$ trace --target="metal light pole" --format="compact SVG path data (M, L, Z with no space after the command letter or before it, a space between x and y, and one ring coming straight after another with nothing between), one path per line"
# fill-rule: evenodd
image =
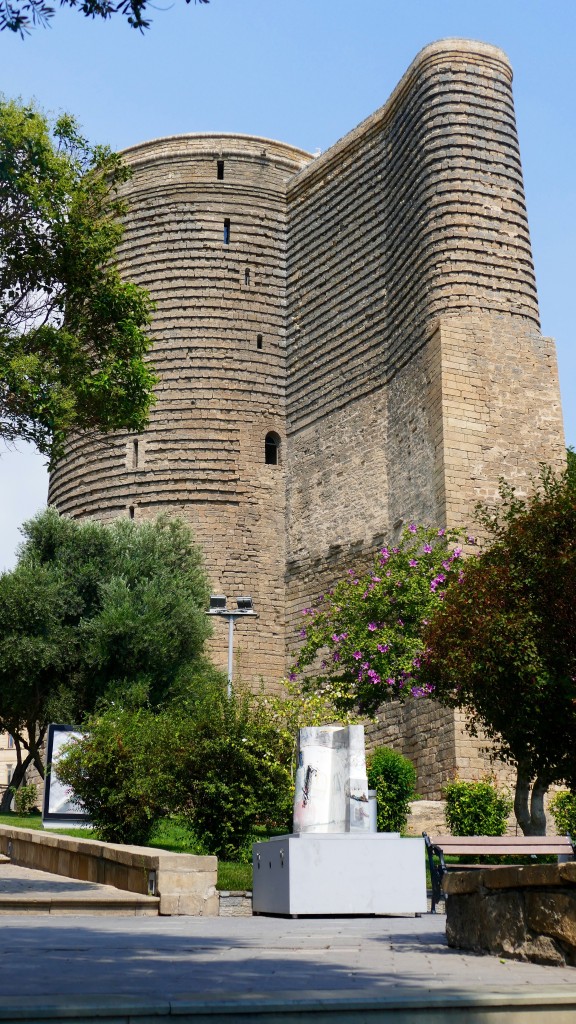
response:
M228 619L229 626L228 647L228 677L227 694L229 699L232 695L233 653L234 623L236 619L248 616L259 617L254 610L252 598L248 596L236 598L236 609L232 610L227 608L227 598L223 595L211 595L209 609L207 614L220 616Z

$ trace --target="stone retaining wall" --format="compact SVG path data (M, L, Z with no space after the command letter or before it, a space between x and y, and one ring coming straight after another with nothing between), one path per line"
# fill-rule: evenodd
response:
M446 895L447 939L450 946L495 954L535 963L576 966L576 860L567 863L521 867L505 867L449 873L444 877L443 886Z
M198 856L136 846L128 846L0 825L0 853L8 856L15 864L87 881L114 886L119 889L137 893L160 896L160 915L219 916L219 897L216 889L217 871L217 858L213 856Z

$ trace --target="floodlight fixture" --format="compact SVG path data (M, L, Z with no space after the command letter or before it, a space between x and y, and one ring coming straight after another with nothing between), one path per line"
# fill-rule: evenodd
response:
M232 693L233 653L233 644L234 620L247 616L258 617L253 607L253 600L251 596L241 596L236 598L236 609L227 608L227 598L223 595L211 595L207 614L220 616L228 619L229 627L228 652L228 685L227 690L229 699Z

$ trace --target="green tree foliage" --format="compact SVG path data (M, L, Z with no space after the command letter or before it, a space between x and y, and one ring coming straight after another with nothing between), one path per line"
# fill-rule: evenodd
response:
M45 0L0 0L0 30L10 30L18 33L22 36L34 26L47 26L54 14L54 7ZM133 28L143 30L149 27L150 21L145 17L149 0L60 0L60 5L76 8L87 17L107 19L118 13L126 17L128 24ZM207 4L211 0L194 0L195 3ZM187 5L191 1L186 0Z
M549 804L549 808L554 820L556 830L559 835L570 835L574 843L576 840L576 794L566 791L561 791L554 795Z
M466 560L460 582L451 587L426 630L427 653L421 664L420 678L443 703L466 710L473 734L480 729L494 741L499 756L517 767L515 814L525 834L543 833L545 826L543 795L554 780L576 785L576 492L569 473L557 479L550 471L543 471L540 488L529 498L520 498L513 488L501 483L501 502L496 509L478 511L481 522L493 543L477 557Z
M152 308L146 291L121 280L116 267L116 250L122 236L121 216L126 209L117 192L130 173L117 155L102 147L89 145L70 116L64 115L51 124L38 109L0 98L0 435L8 444L21 437L32 442L53 461L59 457L70 431L141 429L147 420L155 378L142 359L151 344L146 332Z
M418 668L422 645L423 624L441 603L449 583L460 573L461 551L458 531L411 526L406 529L398 546L379 550L370 573L360 574L351 569L327 594L321 596L315 608L303 609L306 623L299 633L304 642L293 667L292 677L302 676L306 687L322 692L341 708L357 707L361 712L372 714L383 701L409 695L420 696L427 692L427 686L415 683L414 674Z
M474 782L468 782L457 779L448 783L443 787L446 801L446 820L451 834L457 836L503 836L506 831L507 818L512 808L512 799L500 791L490 778Z
M181 672L205 671L202 649L210 628L205 609L209 595L200 555L188 528L178 520L164 518L137 526L129 520L118 520L108 527L92 522L75 522L50 509L24 525L25 541L15 570L0 576L0 729L10 732L15 739L17 758L14 786L19 784L31 760L42 775L43 768L39 752L48 723L55 720L77 722L104 696L156 707L178 686Z
M256 697L235 693L228 699L224 678L206 677L183 685L178 700L161 709L132 709L113 705L85 720L85 739L75 744L59 766L59 777L72 787L83 802L100 834L110 841L146 843L155 824L164 816L177 813L187 822L205 852L214 853L226 859L236 857L257 824L287 827L291 810L292 791L289 767L290 750L283 736L274 728Z
M369 788L376 790L377 808L377 827L379 832L405 831L409 812L409 802L415 798L416 770L411 761L398 752L383 746L375 749L367 760L367 772Z

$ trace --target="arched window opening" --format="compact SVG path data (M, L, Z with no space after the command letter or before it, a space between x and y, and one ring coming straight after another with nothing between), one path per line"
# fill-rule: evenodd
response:
M265 463L268 465L277 465L279 462L279 457L280 439L279 435L274 432L270 432L266 435L265 442Z
M134 520L135 516L135 506L129 506L128 512L129 514L129 518L130 520Z

